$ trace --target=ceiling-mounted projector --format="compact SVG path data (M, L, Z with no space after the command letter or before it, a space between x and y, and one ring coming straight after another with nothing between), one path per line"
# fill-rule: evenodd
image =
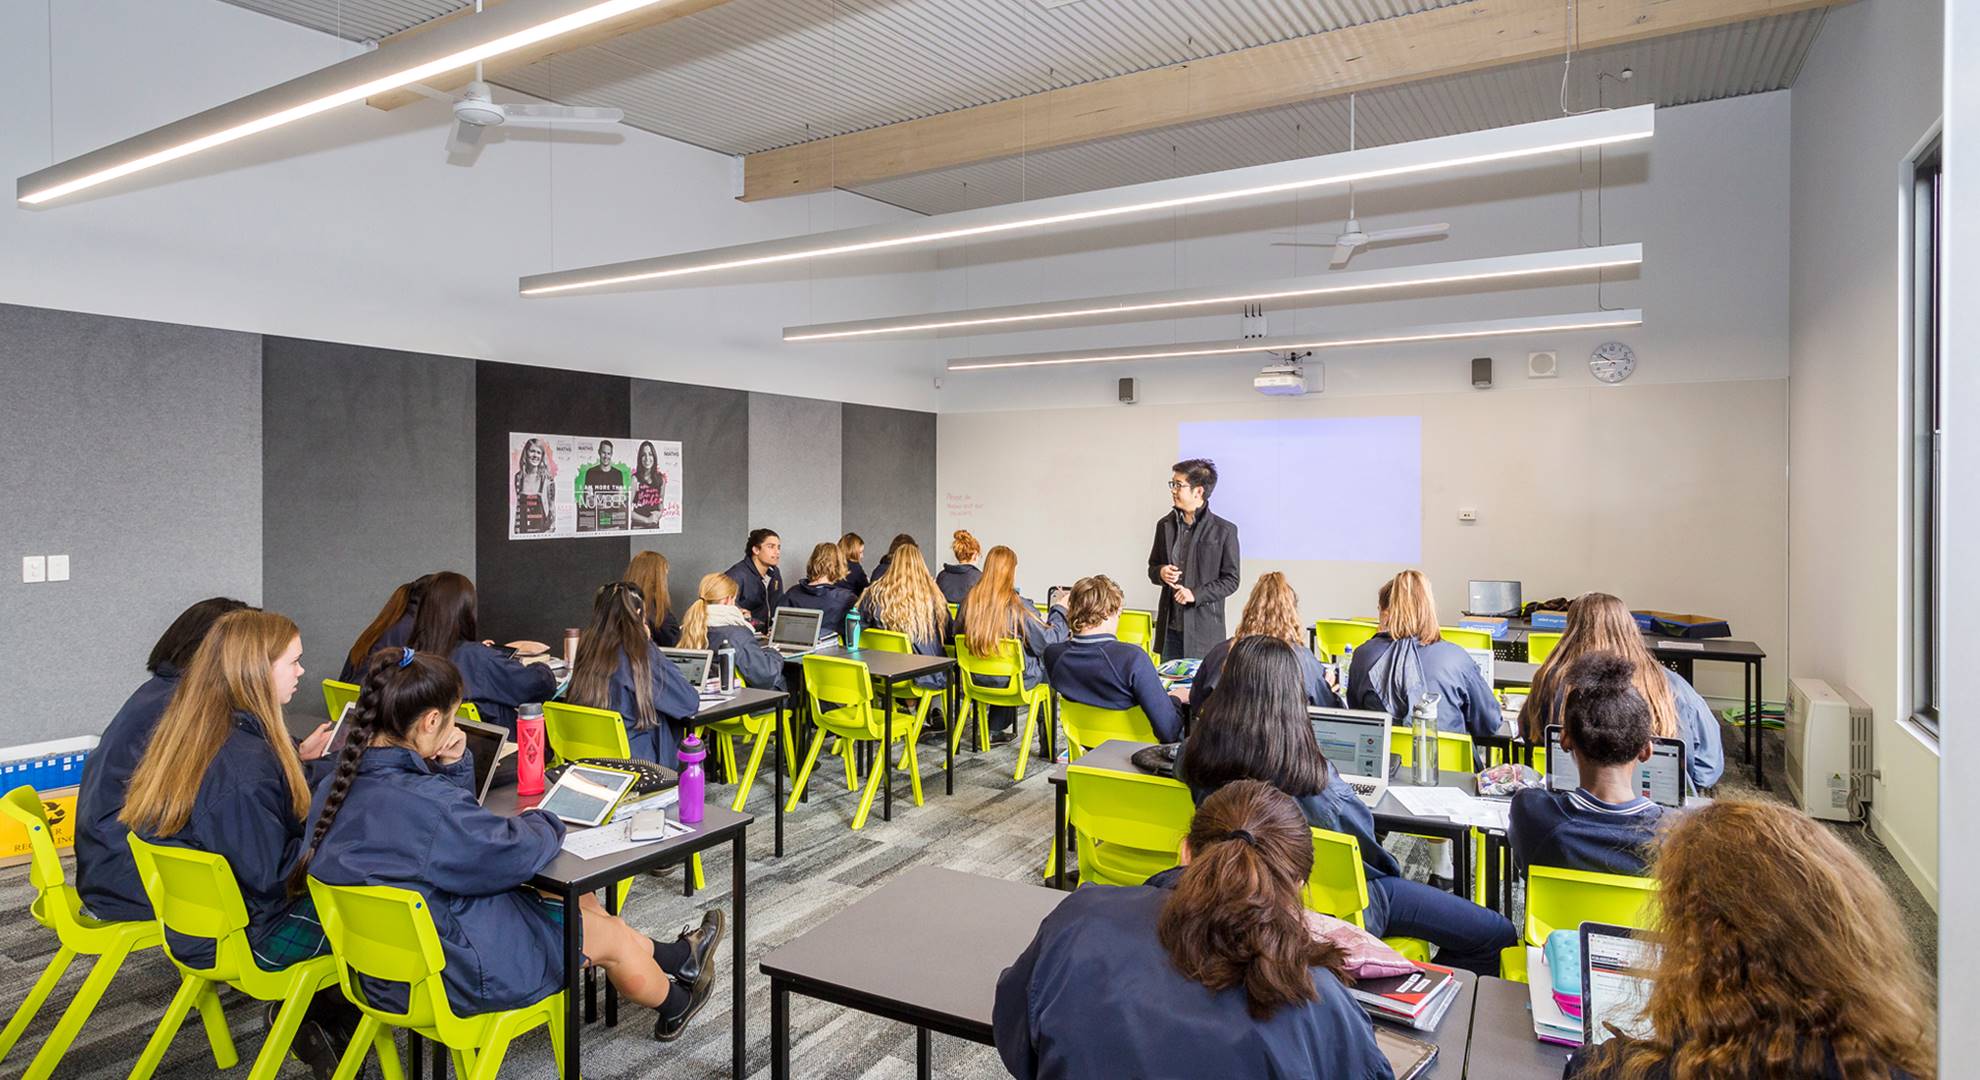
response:
M1306 370L1301 361L1312 354L1308 352L1288 354L1275 363L1264 367L1253 379L1254 390L1268 396L1303 396L1310 391L1317 392L1323 388L1323 370L1318 364L1314 365L1313 379L1310 387Z

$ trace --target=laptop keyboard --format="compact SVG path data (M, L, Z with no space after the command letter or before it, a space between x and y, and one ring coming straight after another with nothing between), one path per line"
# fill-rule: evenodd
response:
M1376 786L1373 782L1357 781L1348 781L1350 785L1363 800L1375 797L1377 790Z

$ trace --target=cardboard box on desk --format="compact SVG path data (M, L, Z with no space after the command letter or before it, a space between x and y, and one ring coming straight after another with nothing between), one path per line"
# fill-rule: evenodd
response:
M78 789L73 786L39 793L50 825L51 836L58 849L65 852L72 848ZM10 817L0 816L0 867L9 867L26 864L30 859L31 847L27 830Z

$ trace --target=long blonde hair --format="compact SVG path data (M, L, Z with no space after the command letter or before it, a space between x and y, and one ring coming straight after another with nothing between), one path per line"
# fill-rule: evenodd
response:
M1629 609L1615 595L1588 592L1570 603L1564 634L1556 647L1536 672L1526 708L1522 710L1522 726L1529 742L1539 744L1549 723L1560 723L1557 707L1567 690L1566 672L1575 660L1588 653L1603 651L1619 654L1633 666L1632 685L1650 706L1653 736L1675 738L1679 730L1677 706L1663 667L1653 657Z
M641 551L633 556L622 578L640 588L645 604L646 621L651 632L657 632L666 621L670 611L669 588L670 565L666 557L658 551Z
M982 575L966 596L961 608L964 618L963 634L966 646L974 656L983 657L995 656L999 641L1021 632L1027 619L1036 621L1038 614L1018 595L1015 584L1016 554L1008 546L999 545L991 547L985 556Z
M862 603L887 628L907 635L911 642L937 641L947 620L946 600L929 572L918 546L909 542L897 549L888 573L872 583L866 591Z
M1282 572L1274 571L1260 576L1247 600L1235 638L1262 635L1281 639L1297 648L1305 648L1304 636L1301 632L1297 595Z
M733 578L722 572L705 574L699 581L697 601L688 608L682 618L679 648L708 649L708 606L714 603L732 603L739 593L739 587Z
M1429 645L1441 640L1434 598L1429 581L1419 570L1404 570L1381 586L1378 595L1380 629L1396 640L1414 636L1421 645Z
M290 808L298 822L306 817L312 796L282 717L282 703L276 700L270 666L300 637L296 624L284 615L244 608L218 618L193 657L129 783L120 820L135 830L169 838L186 827L206 772L235 727L233 715L237 710L253 715L279 764L288 788Z
M1851 1080L1888 1080L1895 1068L1921 1080L1934 1077L1934 1015L1925 980L1896 906L1878 877L1835 832L1788 805L1727 800L1684 812L1653 849L1652 874L1660 884L1655 936L1660 945L1645 1013L1653 1033L1646 1039L1614 1038L1593 1052L1597 1074L1622 1080L1734 1076L1818 1076L1833 1052L1838 1075Z

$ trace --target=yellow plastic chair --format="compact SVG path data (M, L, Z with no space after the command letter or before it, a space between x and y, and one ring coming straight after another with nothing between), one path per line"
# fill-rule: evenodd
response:
M1562 632L1529 631L1527 637L1528 663L1543 664L1555 650L1564 636Z
M910 680L906 682L895 682L892 687L893 705L907 714L904 718L897 714L896 723L901 723L903 719L912 723L917 733L923 727L933 703L945 691L921 687ZM862 647L878 651L911 655L914 651L912 641L905 633L879 629L862 631Z
M609 758L630 759L632 754L625 724L618 712L561 702L547 702L543 704L547 765L554 765L581 758ZM698 890L706 886L699 853L690 856L689 865L693 887ZM631 879L623 879L617 884L619 905L621 910L632 883Z
M1047 708L1051 693L1049 685L1043 681L1028 689L1024 686L1024 662L1020 644L1014 637L999 640L995 656L979 657L967 646L959 648L957 658L961 670L963 696L977 712L979 725L987 727L987 709L994 706L1014 707L1024 714L1014 779L1022 781L1036 731L1039 714ZM986 678L1004 678L1007 684L1000 686L979 681ZM957 725L951 733L952 743L959 743L961 725Z
M0 1035L0 1059L10 1052L77 955L96 957L88 976L24 1074L37 1080L48 1076L65 1055L129 954L159 946L163 937L157 921L125 922L95 920L81 914L81 901L76 887L67 881L64 867L51 835L45 803L31 786L14 787L0 802L0 811L23 827L29 839L29 880L37 892L29 913L57 936L60 946ZM230 1068L238 1059L216 999L202 1014L219 1068Z
M1158 663L1153 631L1154 613L1145 610L1122 609L1116 634L1117 640L1138 646Z
M360 695L362 689L357 685L326 678L321 682L328 717L334 722L342 713L346 706L355 702Z
M1179 845L1187 833L1196 808L1187 787L1173 778L1071 765L1067 777L1068 820L1075 833L1080 883L1127 886L1143 884L1150 876L1177 865Z
M1462 648L1491 650L1493 646L1493 638L1489 631L1458 627L1439 627L1440 636L1445 640L1450 641Z
M559 1075L563 1071L565 991L556 992L524 1008L465 1016L458 1015L446 994L444 980L445 954L424 898L415 891L381 886L330 886L311 878L309 888L331 944L335 974L345 995L364 1015L335 1073L338 1080L351 1080L374 1050L386 1080L399 1080L403 1076L391 1029L403 1029L446 1046L452 1052L457 1080L495 1080L512 1040L540 1026L548 1027ZM358 985L359 975L408 985L408 1003L403 1012L384 1011L369 1004Z
M1359 647L1373 637L1378 630L1378 625L1373 621L1345 619L1322 619L1315 622L1315 641L1317 649L1329 658L1337 660L1346 647Z
M794 743L788 711L776 709L712 722L695 729L705 743L711 743L725 767L728 776L736 778L737 791L730 808L738 813L743 810L780 717L783 763L788 775L795 776ZM747 766L739 768L733 739L742 737L749 751ZM880 631L865 631L869 636Z
M856 745L865 741L880 744L853 821L853 830L863 829L886 770L891 768L891 747L884 744L886 714L875 706L871 672L862 660L814 655L802 657L806 691L815 732L785 809L787 813L795 812L828 735L841 739L850 779ZM900 767L909 773L914 804L922 806L923 798L916 751L920 724L913 722L894 725L893 741L904 743Z
M1653 878L1599 873L1534 865L1528 869L1525 922L1521 944L1502 951L1502 974L1507 979L1526 982L1526 945L1542 946L1554 930L1575 929L1589 921L1648 930L1657 912L1657 884Z
M1110 739L1152 744L1158 741L1147 716L1139 706L1121 710L1104 709L1071 701L1061 696L1059 700L1060 718L1065 731L1071 759L1075 762L1088 751Z
M132 1080L146 1080L153 1075L187 1015L198 1007L218 1057L224 1030L217 994L219 986L229 985L255 1000L280 1003L275 1020L249 1072L249 1080L276 1080L313 995L336 980L335 962L328 956L314 957L278 971L266 971L256 962L246 932L249 920L238 882L224 856L183 847L148 843L132 833L128 838L145 891L163 927L186 936L214 940L215 954L210 966L195 968L175 956L167 942L166 953L181 973L181 983L164 1016L129 1075Z
M1438 771L1469 774L1474 772L1474 744L1470 733L1439 730L1438 735ZM1411 730L1405 722L1391 728L1391 753L1400 756L1400 765L1406 768L1413 765L1413 739Z
M1365 912L1370 903L1365 866L1361 858L1357 837L1313 827L1314 861L1304 894L1305 906L1311 910L1336 917L1365 929ZM1429 943L1422 939L1406 937L1385 937L1383 941L1411 960L1428 963L1430 957Z

